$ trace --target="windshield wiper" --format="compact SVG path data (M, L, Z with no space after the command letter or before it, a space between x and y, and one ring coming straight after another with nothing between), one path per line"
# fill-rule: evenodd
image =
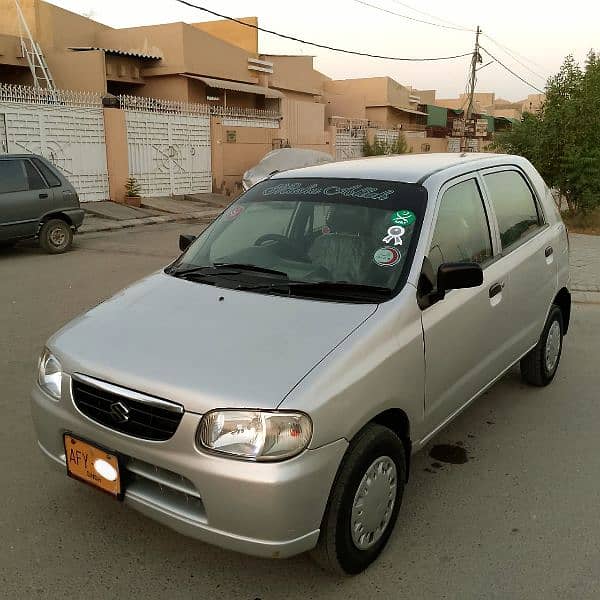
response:
M316 297L329 297L366 300L382 300L390 298L392 294L392 290L386 287L361 284L357 284L346 282L335 282L323 281L319 282L283 281L268 284L246 285L240 285L240 289L270 292L283 295L294 295Z
M172 267L165 271L172 276L183 278L191 278L205 280L214 278L224 276L231 276L240 275L244 272L255 273L258 275L265 275L277 277L277 281L288 282L288 276L285 272L269 269L253 265L230 263L215 263L211 265L199 266L184 268ZM262 287L262 284L258 284L257 287Z
M225 268L232 269L236 269L240 271L248 271L265 274L278 276L283 278L288 279L288 274L282 271L261 267L256 265L239 263L214 263L213 267L220 269Z
M390 297L392 293L392 289L381 286L376 286L365 284L357 284L343 281L297 282L295 281L288 284L296 293L304 291L313 292L333 293L337 295L343 295L347 294L354 295L373 295L385 297Z

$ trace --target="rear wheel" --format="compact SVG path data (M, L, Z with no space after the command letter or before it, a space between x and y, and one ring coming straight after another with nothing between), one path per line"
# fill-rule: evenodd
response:
M542 387L548 385L553 379L558 368L562 351L563 329L563 323L562 312L558 306L552 305L551 309L542 333L537 344L526 356L521 359L520 366L522 379L529 384Z
M404 448L401 440L389 429L379 425L369 424L352 441L343 461L333 486L322 524L318 545L312 552L312 557L326 570L335 574L352 575L360 573L376 560L388 541L396 521L403 494L406 472Z
M40 246L47 252L53 254L61 253L67 251L71 246L73 237L73 233L70 225L61 219L51 219L42 225L39 235Z

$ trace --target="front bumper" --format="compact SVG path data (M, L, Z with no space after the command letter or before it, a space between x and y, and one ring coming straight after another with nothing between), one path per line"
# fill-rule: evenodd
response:
M346 440L340 440L313 450L308 450L293 459L276 463L255 463L224 458L199 451L195 445L195 435L201 416L186 411L174 436L166 442L151 442L124 435L97 424L81 414L73 404L69 377L63 374L63 398L58 402L54 401L36 385L31 394L32 414L41 450L56 464L65 469L63 434L69 432L114 451L121 456L127 477L124 500L135 509L185 535L232 550L261 557L286 558L313 548L317 543L320 525L332 484L347 445Z

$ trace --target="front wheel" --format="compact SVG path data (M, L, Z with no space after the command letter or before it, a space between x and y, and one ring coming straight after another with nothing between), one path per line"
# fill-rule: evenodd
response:
M529 384L542 387L548 385L553 379L558 368L562 351L563 331L563 323L562 312L558 306L552 305L545 325L537 345L521 360L520 365L522 379Z
M376 560L388 541L396 521L403 494L406 475L406 460L402 441L389 429L380 425L370 424L358 433L351 443L340 468L332 489L321 527L321 532L317 546L312 552L312 556L321 567L334 574L351 575L360 573Z
M40 246L47 252L51 254L56 254L65 252L71 247L73 236L73 232L69 224L60 219L52 219L43 224L40 230L39 237Z

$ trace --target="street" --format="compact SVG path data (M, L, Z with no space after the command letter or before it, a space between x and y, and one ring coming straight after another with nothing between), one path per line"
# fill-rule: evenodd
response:
M497 599L596 598L600 596L600 521L597 516L600 499L600 405L598 398L600 339L600 304L575 304L560 368L553 384L545 389L527 387L520 381L518 369L513 369L414 458L399 520L387 549L373 566L356 578L336 579L324 574L305 555L284 561L267 561L228 552L179 535L56 471L38 451L30 416L29 399L37 359L46 339L63 324L137 279L167 264L178 252L178 234L197 233L202 226L184 222L75 237L73 252L51 257L32 245L0 251L0 320L1 410L0 465L4 503L0 512L0 587L7 598L188 598L217 599L398 598ZM432 447L442 444L464 446L468 460L462 464L450 464L429 456Z

